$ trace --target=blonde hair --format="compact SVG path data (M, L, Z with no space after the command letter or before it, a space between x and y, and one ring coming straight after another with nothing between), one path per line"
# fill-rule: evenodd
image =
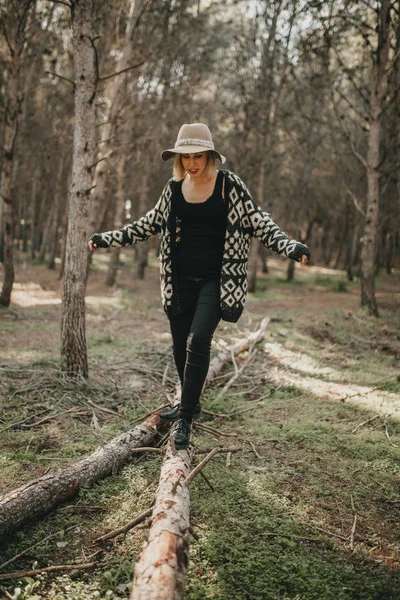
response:
M173 165L173 178L177 181L184 179L186 173L182 165L181 158L181 154L176 152ZM216 160L215 156L211 151L207 151L207 165L205 170L205 174L209 177L213 177L215 173L216 169Z

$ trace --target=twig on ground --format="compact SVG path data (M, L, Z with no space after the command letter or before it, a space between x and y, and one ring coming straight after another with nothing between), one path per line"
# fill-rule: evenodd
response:
M227 454L226 463L226 468L230 468L231 464L231 460L232 452L228 452Z
M213 434L219 437L221 436L224 437L238 437L237 434L232 433L228 433L222 432L204 424L205 423L195 423L195 427L206 432Z
M169 367L168 363L165 367L162 378L162 386L164 387L166 383Z
M390 442L391 442L391 438L389 433L386 418L384 422L385 428L385 434L387 438L389 441Z
M189 526L189 533L193 536L196 541L200 540L198 535L195 531L192 526Z
M243 371L249 364L253 359L255 355L255 351L254 347L256 342L252 342L248 351L248 356L247 358L239 369L235 363L235 373L229 380L225 385L221 391L217 396L217 399L220 399L229 389L240 376ZM233 350L231 347L232 356L234 360Z
M6 589L1 586L0 587L0 591L4 596L5 597L10 600L13 600L14 598Z
M138 418L131 422L130 421L130 425L132 425L138 422L140 422L146 419L150 416L167 408L171 405L168 403L169 404L164 404L160 406L148 413Z
M108 533L93 540L97 543L101 543L113 538L117 537L118 535L125 534L137 525L143 522L147 518L152 515L153 508L152 507L139 514L136 518L129 522L125 525L121 527L111 531Z
M257 458L262 459L264 458L258 452L254 444L251 440L246 440L250 445L251 446L253 451Z
M345 542L346 542L350 541L348 537L342 536L333 532L331 532L313 524L305 523L307 522L302 522L302 524L312 528L316 529L329 536L334 537L341 540Z
M162 454L164 453L164 450L160 448L154 447L143 447L141 448L132 448L132 453L140 453L149 452L153 453Z
M86 415L91 414L88 410L75 407L60 412L53 415L50 415L36 422L31 423L21 426L24 428L32 428L40 425L44 423L66 414L74 414L78 416Z
M197 474L216 454L220 452L221 449L218 447L216 447L195 467L187 477L185 481L186 484L190 483L192 480Z
M38 412L32 415L30 415L21 421L15 422L1 429L0 433L2 434L3 433L7 430L16 427L37 416L39 416L49 411L49 409L45 409L43 410Z
M125 417L121 414L117 412L102 406L90 400L87 400L88 404L92 407L101 411L102 412L115 416L122 419Z
M230 415L229 415L225 413L216 413L211 411L207 409L202 408L202 412L205 414L215 417L220 418L229 418Z
M360 392L352 394L349 394L345 396L338 398L337 401L339 401L343 402L348 399L359 396L363 396L371 393L374 391L381 389L384 386L380 385L379 386L375 386L372 388L364 392Z
M232 345L230 348L230 352L235 372L235 374L236 378L239 374L239 367L238 367L234 353L234 350Z
M244 409L241 409L233 411L229 416L231 417L234 416L255 410L255 406L253 405L250 407L248 407Z
M360 428L365 425L370 423L378 418L379 418L380 415L376 415L371 418L364 421L355 427L351 432L353 434Z
M62 531L66 533L68 531L73 530L76 526L76 524L66 529L48 535L31 546L22 551L10 559L6 561L0 565L0 569L2 569L23 556L28 553L32 549L48 540L58 536Z
M237 452L242 450L242 448L240 447L224 447L220 446L220 452L223 453L228 452L232 453ZM212 450L213 449L195 449L195 454L209 454Z
M42 568L29 571L21 571L12 573L0 574L0 580L18 579L28 577L32 577L38 574L50 572L70 571L79 570L84 570L94 568L99 568L113 564L117 564L118 561L112 560L113 561L97 562L93 562L81 564L59 565Z
M357 515L354 515L354 519L353 524L351 529L350 540L350 549L353 550L354 550L354 537L356 528L357 520Z
M205 475L203 471L200 471L200 474L211 490L212 491L214 492L215 490L213 486L206 475Z

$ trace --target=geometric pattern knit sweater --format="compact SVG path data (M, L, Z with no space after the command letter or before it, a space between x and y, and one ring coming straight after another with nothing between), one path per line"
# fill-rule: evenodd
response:
M290 258L298 242L286 236L273 221L268 213L262 210L255 202L243 181L231 171L223 170L224 178L224 201L228 202L227 219L220 282L220 306L222 319L231 322L237 322L243 311L247 294L247 274L250 239L255 236L269 249ZM138 220L120 229L99 234L108 246L119 247L144 241L152 235L159 234L160 240L160 271L161 293L163 307L168 316L178 315L181 311L177 281L175 253L176 247L176 227L180 224L177 220L175 202L172 202L174 187L178 183L171 178L166 185L155 207Z

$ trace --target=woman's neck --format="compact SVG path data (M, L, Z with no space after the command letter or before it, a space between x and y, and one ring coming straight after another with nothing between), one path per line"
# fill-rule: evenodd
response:
M184 179L188 182L195 187L199 186L200 187L208 184L215 179L218 173L218 170L215 170L214 174L211 176L205 173L198 177L191 177L189 173L186 173L186 174Z

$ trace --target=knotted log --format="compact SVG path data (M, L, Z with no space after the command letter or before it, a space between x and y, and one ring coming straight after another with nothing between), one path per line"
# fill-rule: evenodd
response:
M158 414L153 414L139 425L115 438L110 442L98 448L89 456L66 468L56 470L29 482L16 489L11 491L0 497L0 538L26 523L52 510L59 504L76 496L82 486L90 486L95 482L109 475L119 472L123 466L132 461L134 455L132 451L133 448L151 445L155 440L158 433L165 425L161 424Z
M188 561L188 541L190 522L190 504L188 483L186 479L189 474L193 449L181 450L175 454L169 442L166 451L166 455L162 467L152 515L151 525L148 539L145 543L143 549L136 565L131 600L179 600L184 598L184 585Z
M174 452L169 441L161 472L148 539L145 543L135 568L133 586L130 600L182 600L184 596L184 585L188 561L188 538L190 523L190 501L188 483L188 478L191 461L191 449ZM204 388L217 375L231 358L252 347L263 338L270 319L264 318L258 330L232 346L230 351L219 353L211 362ZM203 463L208 462L219 450L215 448Z

